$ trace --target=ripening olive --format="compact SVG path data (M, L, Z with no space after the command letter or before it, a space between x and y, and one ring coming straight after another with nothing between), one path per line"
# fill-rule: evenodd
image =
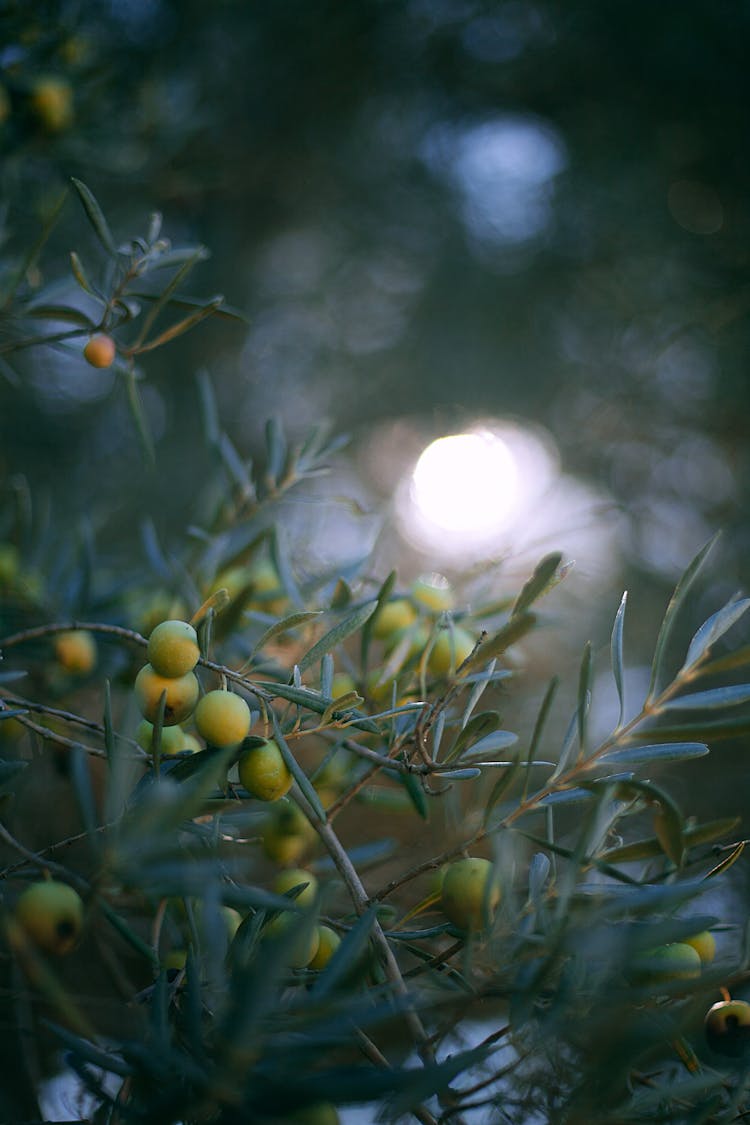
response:
M181 751L188 749L193 750L200 747L195 738L183 731L180 726L162 727L160 746L161 753L167 755L177 754ZM147 752L154 754L154 725L144 718L137 727L135 737L139 745Z
M424 608L435 614L452 609L455 603L453 592L449 582L441 574L431 573L419 577L413 584L411 590L413 598Z
M291 868L279 873L273 885L274 891L278 894L286 894L296 887L305 884L294 900L296 904L302 907L310 907L315 901L318 889L318 880L312 873L300 868Z
M705 930L690 937L683 939L684 944L691 946L698 953L703 965L707 965L712 963L715 957L716 949L716 942L712 932Z
M155 627L150 636L147 649L148 660L159 675L172 678L180 677L193 670L200 656L200 652L196 631L188 622L177 620L168 620L162 622Z
M474 639L467 631L459 626L455 626L451 629L440 630L429 654L427 663L431 674L438 676L444 676L455 671L467 658L474 648Z
M695 979L701 975L701 959L698 953L692 946L682 942L676 942L653 948L639 955L636 960L637 976L645 983L668 983L672 981Z
M263 931L263 941L282 939L293 929L297 928L299 932L287 952L287 963L291 969L301 969L307 967L317 953L319 942L319 936L317 926L310 930L306 927L300 915L289 912L284 912L277 915L268 922Z
M402 631L416 620L417 614L413 604L407 598L396 598L381 607L373 619L372 634L375 638L385 640Z
M263 849L268 858L282 865L293 864L297 862L315 839L316 831L297 805L285 798L273 805L268 821L263 830Z
M750 1046L750 1004L741 1000L725 1000L716 1003L710 1008L705 1018L705 1033L709 1047L717 1053L736 1058L744 1057Z
M54 642L55 654L58 662L65 671L75 675L82 675L90 672L95 667L97 658L97 649L95 640L90 632L83 630L70 630L57 635Z
M114 361L116 353L116 346L114 340L108 335L100 333L92 336L83 349L84 358L92 366L99 369L105 369L110 367Z
M60 132L70 127L73 121L73 92L68 82L63 79L49 77L37 81L32 90L30 103L32 111L43 127L49 132Z
M459 930L482 931L490 923L500 901L501 893L492 862L481 858L465 858L452 863L447 868L442 881L440 903L442 909L448 918Z
M238 768L240 782L251 795L263 801L274 801L285 795L291 787L293 778L276 742L269 740L264 743L244 751L239 759Z
M338 948L341 943L341 938L334 930L324 924L317 927L319 942L317 951L307 967L317 971L324 969Z
M212 746L222 748L239 744L248 734L251 724L251 714L247 703L239 695L219 689L206 693L198 704L195 713L195 724L199 734Z
M26 888L19 898L15 910L15 917L28 938L45 952L61 955L70 953L78 942L82 930L84 909L82 900L76 891L67 884L52 880L43 880L35 883Z
M166 692L163 726L174 726L188 718L195 708L199 695L199 683L194 673L190 672L180 677L165 677L158 674L149 663L140 668L134 687L137 704L142 715L152 723L156 720L162 694Z

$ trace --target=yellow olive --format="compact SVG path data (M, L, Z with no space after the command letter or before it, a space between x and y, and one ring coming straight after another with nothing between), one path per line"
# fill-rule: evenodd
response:
M398 598L388 602L379 609L373 620L372 635L378 639L387 639L411 625L416 619L417 613L412 603L407 598Z
M97 657L97 648L95 640L91 633L84 630L71 630L57 635L54 642L55 654L58 662L65 671L75 675L82 675L91 672L96 665Z
M705 1033L709 1047L717 1053L736 1058L744 1057L750 1046L750 1004L741 1000L725 1000L715 1003L709 1010L705 1019Z
M10 543L0 543L0 587L11 585L17 577L20 567L20 558L18 550L14 544Z
M221 748L239 744L248 734L251 724L251 714L247 703L239 695L223 690L215 690L205 694L196 707L195 724L198 732L210 745Z
M312 959L308 964L308 968L318 971L324 969L338 948L341 943L341 939L335 931L326 925L319 925L317 929L319 942L317 951Z
M673 981L694 979L700 976L702 964L699 954L693 947L682 942L659 946L645 952L635 960L639 979L646 983L660 984Z
M263 829L263 849L268 858L279 864L286 865L297 863L316 837L316 831L297 805L286 799L282 799L272 807L268 822Z
M37 81L32 90L30 103L32 111L42 126L49 132L62 132L71 126L73 121L73 92L68 82L63 79L49 77Z
M263 941L282 939L291 929L299 928L299 934L297 938L292 944L288 952L287 963L291 968L300 969L307 967L318 951L319 939L317 926L310 931L303 928L304 922L300 915L289 912L284 912L274 917L265 927L263 931Z
M703 965L707 965L712 963L715 957L716 949L716 942L712 932L706 930L687 938L683 939L684 944L691 946L698 953Z
M166 693L163 726L174 726L188 718L195 708L199 695L199 686L197 678L193 672L177 678L161 676L147 663L141 669L136 677L134 689L137 703L142 715L153 723L157 717L162 693Z
M452 863L447 867L442 882L440 904L443 911L448 918L459 930L482 931L490 923L500 901L501 891L491 862L481 858L465 858Z
M83 924L83 903L77 892L67 884L52 879L33 883L23 891L16 905L15 917L27 937L37 946L46 952L61 955L70 953L78 942Z
M253 747L243 752L239 760L238 767L240 782L251 795L263 801L274 801L285 795L291 787L293 778L276 742L270 740L261 745Z
M101 333L92 336L83 349L84 358L92 366L99 369L105 369L110 367L114 361L116 353L116 346L114 340L108 335Z
M435 614L452 609L455 603L453 592L449 582L440 574L433 573L421 576L413 584L411 590L413 598L424 608L430 612Z
M148 641L147 654L149 661L156 672L160 675L172 678L180 677L193 670L200 656L197 634L193 626L182 620L166 620L157 625L152 632Z
M162 967L166 970L181 970L185 968L187 957L187 951L184 949L178 949L170 951L161 960Z
M455 626L451 629L440 630L428 657L428 666L431 673L437 676L444 676L455 671L471 653L474 647L474 638L464 629L459 626Z
M318 880L312 873L300 868L289 868L279 874L273 884L274 891L278 894L285 894L301 885L306 884L293 901L301 907L310 907L315 901L318 889Z
M200 748L195 737L184 732L180 726L163 727L161 735L160 747L162 753L167 755L176 754L186 749L194 749L191 743ZM146 752L153 753L153 745L154 725L144 718L138 725L135 736L138 743Z

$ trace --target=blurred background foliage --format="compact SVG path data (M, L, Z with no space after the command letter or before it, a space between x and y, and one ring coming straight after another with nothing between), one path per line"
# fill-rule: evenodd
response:
M8 352L19 331L11 305L0 324L0 455L7 482L22 473L64 519L95 510L100 543L143 556L133 529L146 518L167 538L190 522L207 469L195 373L209 369L232 441L247 455L261 447L266 416L278 414L294 439L322 415L355 434L348 461L327 490L354 494L359 504L344 520L296 506L290 513L302 535L319 533L303 563L313 570L378 542L387 565L459 573L482 563L472 544L446 558L413 540L408 509L384 546L379 519L429 440L477 425L514 427L534 448L518 474L543 478L493 547L498 557L558 547L581 560L578 594L599 604L601 627L589 603L582 629L603 639L624 585L639 582L629 627L636 655L645 657L671 584L690 556L718 525L726 530L720 568L685 631L747 579L747 467L748 149L744 141L750 4L475 0L289 0L279 3L78 2L0 4L1 166L5 268L12 271L74 175L96 192L117 238L147 227L149 212L160 210L174 245L205 243L212 253L189 280L195 295L223 294L248 322L212 320L143 360L143 399L158 449L154 473L134 440L121 378L86 366L78 340ZM102 253L72 193L38 263L23 279L28 292L76 302L67 254L74 246L93 270ZM44 118L34 93L39 80L53 77L70 91L57 119Z

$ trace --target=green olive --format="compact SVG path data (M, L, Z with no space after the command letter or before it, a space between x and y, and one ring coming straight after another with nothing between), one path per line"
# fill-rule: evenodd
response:
M155 671L160 675L173 678L180 677L192 671L197 663L200 653L196 631L188 622L177 620L166 620L157 625L151 633L148 643L147 653L148 659Z
M35 883L26 888L16 903L15 917L26 936L37 946L46 952L61 955L69 954L78 942L82 931L84 910L82 900L76 891L67 884L52 880L43 880Z

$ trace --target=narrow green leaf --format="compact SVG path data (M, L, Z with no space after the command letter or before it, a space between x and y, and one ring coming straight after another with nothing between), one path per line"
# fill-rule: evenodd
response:
M287 616L274 624L267 629L253 647L253 653L260 651L274 638L321 616L323 611L300 611Z
M526 761L527 770L524 783L523 800L527 797L530 775L530 769L535 759L549 712L560 681L557 676L553 676L548 685L537 716Z
M471 745L476 741L493 732L499 727L501 721L500 714L495 711L480 712L470 720L459 733L452 747L444 759L444 764L455 760Z
M466 750L462 756L464 761L469 762L477 761L486 756L508 748L516 744L519 737L513 732L505 730L497 730L479 740Z
M30 317L71 323L88 330L92 330L95 326L95 321L80 310L66 306L40 305L25 308L24 315Z
M367 664L367 655L373 626L381 609L388 601L397 581L397 574L394 569L388 575L382 584L376 597L376 607L373 613L363 627L361 638L361 663L364 670Z
M310 987L311 995L319 1000L330 995L354 973L360 969L368 948L371 932L377 918L377 906L373 905L362 915L344 938L326 966Z
M103 213L91 190L81 181L72 176L71 178L74 186L78 194L90 223L103 247L112 257L117 257L117 248Z
M592 655L591 642L587 641L584 647L579 674L578 699L577 706L577 718L578 740L581 753L585 753L587 726L587 719L590 705L591 695L592 667Z
M327 632L303 657L299 662L300 671L303 672L344 641L347 637L361 629L375 611L378 603L375 599L364 604Z
M155 322L159 314L169 301L174 293L197 264L208 256L206 248L201 246L196 249L187 260L181 265L162 292L158 295L146 316L136 342L136 346L140 347L146 339L149 331Z
M196 380L199 394L204 434L208 447L214 449L218 448L221 430L219 421L218 408L211 378L205 369L200 369L196 375Z
M440 766L436 772L436 776L438 776L443 780L471 780L481 776L482 770L477 767L470 767L450 769L444 769Z
M660 763L668 761L686 760L706 756L709 752L709 748L704 743L696 742L683 742L634 746L619 749L604 755L591 765L637 765L647 763Z
M27 252L11 272L11 277L0 300L0 307L5 308L9 305L19 287L36 263L38 258L60 217L67 198L67 190L64 190L54 204L36 240L32 243Z
M294 756L285 739L275 712L272 708L270 712L274 729L274 738L288 767L304 796L312 807L319 821L324 824L327 822L327 817L317 792Z
M624 685L623 638L623 631L626 605L627 601L627 591L624 591L614 622L611 638L611 666L619 701L619 712L616 730L622 725L625 708Z
M87 276L81 261L78 255L75 251L70 251L70 257L71 269L74 277L78 285L88 294L96 298L100 297L92 285Z
M528 612L522 612L510 619L498 632L494 637L484 642L464 666L463 674L475 670L492 658L502 654L531 630L535 624L537 619L535 614Z
M750 684L742 684L723 687L681 696L667 701L659 710L693 710L714 709L741 704L750 700Z
M223 303L225 298L221 295L217 295L205 303L203 307L199 308L193 313L166 329L157 336L146 343L141 344L134 350L134 354L143 354L155 350L190 330L208 317L216 313Z
M399 782L404 788L410 799L418 815L424 820L428 820L428 810L426 798L422 787L416 777L410 773L399 773L396 775Z
M129 406L142 444L143 449L149 462L153 466L155 462L155 452L150 430L141 399L134 370L130 369L126 377L126 383Z
M483 815L483 824L486 828L492 812L497 804L509 790L517 774L520 767L520 758L516 758L503 772L497 779L490 793L486 803Z
M272 528L269 538L269 549L272 561L275 567L283 589L295 606L301 609L304 608L304 603L293 573L286 537L282 526L278 523Z
M287 463L288 446L281 421L277 416L273 416L266 421L265 431L267 451L267 476L273 488L277 487L284 475Z
M243 502L255 497L255 488L247 465L240 456L228 435L224 431L220 432L217 446L222 463L230 479L239 492Z
M474 681L474 685L469 695L461 720L461 724L462 728L466 726L476 706L489 683L491 683L495 672L496 660L492 659L488 664L481 674L470 677L463 677L463 683L467 685L470 681Z
M677 613L684 601L689 590L707 558L719 535L713 537L701 548L684 573L677 585L665 613L656 643L647 698L651 700L659 687L663 672L667 654L667 646L671 636Z
M555 580L562 558L562 552L553 552L544 557L537 565L533 573L524 585L518 596L511 612L511 618L523 613L540 597L556 584Z
M731 867L740 858L744 851L746 845L744 839L734 848L732 852L706 874L703 879L708 879L723 873Z
M98 821L87 755L84 749L80 745L76 745L71 748L69 759L71 779L78 809L93 852L97 854L99 850L99 838L97 834Z
M706 621L695 634L690 644L684 665L683 670L693 667L697 663L716 641L722 637L744 614L750 606L750 598L731 601Z
M599 857L610 862L627 862L652 858L661 855L664 850L656 837L649 837L602 851ZM725 836L739 826L741 817L719 819L695 826L686 826L683 830L683 838L687 847L692 847L699 844L713 842Z

